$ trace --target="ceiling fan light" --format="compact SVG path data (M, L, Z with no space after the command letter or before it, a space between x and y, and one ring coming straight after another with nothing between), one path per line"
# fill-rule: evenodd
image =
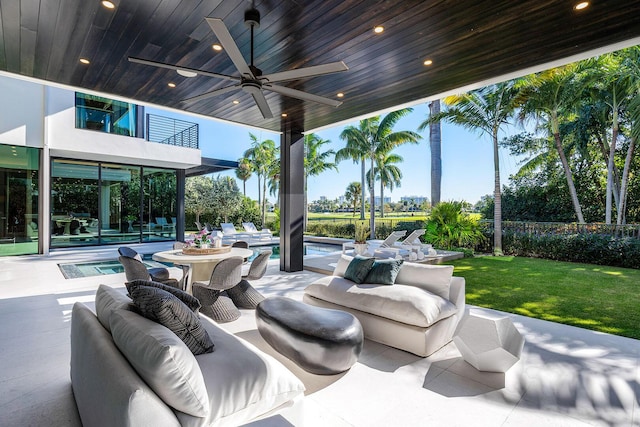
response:
M184 77L190 78L198 76L197 75L197 73L192 71L177 69L176 72L180 75Z

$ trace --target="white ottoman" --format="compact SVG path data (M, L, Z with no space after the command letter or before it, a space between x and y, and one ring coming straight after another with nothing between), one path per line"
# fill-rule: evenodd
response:
M480 371L499 372L505 372L519 360L524 344L524 339L508 317L500 317L489 315L472 310L462 319L457 333L453 339L464 360Z

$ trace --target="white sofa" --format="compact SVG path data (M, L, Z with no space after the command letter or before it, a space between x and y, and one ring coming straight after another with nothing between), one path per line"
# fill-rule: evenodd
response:
M194 356L180 339L167 328L132 311L132 301L116 289L101 285L96 294L96 315L85 305L78 303L73 306L71 325L71 376L72 388L83 426L237 426L269 415L284 408L301 423L304 385L279 362L243 340L225 331L204 316L199 316L215 346L213 352Z
M305 289L303 301L313 305L350 312L358 318L362 325L366 338L425 357L430 355L452 340L456 328L464 314L465 304L465 278L452 276L454 266L424 264L403 262L393 285L370 284L366 283L357 284L343 277L352 257L342 255L332 275L320 278Z

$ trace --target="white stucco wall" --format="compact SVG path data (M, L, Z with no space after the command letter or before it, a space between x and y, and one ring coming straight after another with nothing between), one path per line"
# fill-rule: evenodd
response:
M44 104L44 87L39 84L0 76L0 143L4 144L39 148L43 148L44 132L43 112Z

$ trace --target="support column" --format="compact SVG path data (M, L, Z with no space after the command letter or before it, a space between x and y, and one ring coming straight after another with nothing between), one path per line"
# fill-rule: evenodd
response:
M280 270L288 272L303 271L303 242L304 200L304 137L302 133L302 126L290 118L284 118L282 124L282 132L280 148L281 154L280 159L281 163L280 170Z

